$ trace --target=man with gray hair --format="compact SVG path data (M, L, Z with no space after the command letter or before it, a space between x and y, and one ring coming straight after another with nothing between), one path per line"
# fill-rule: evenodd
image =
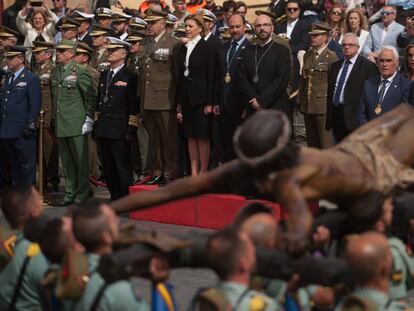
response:
M332 129L336 142L339 142L355 129L359 126L359 114L361 110L360 101L364 83L367 80L378 74L377 70L375 65L364 57L358 54L359 47L359 43L358 39L354 33L347 33L343 36L342 43L342 49L345 59L334 62L328 70L328 84L326 130Z
M383 46L378 54L378 68L380 75L367 80L364 84L361 102L360 125L361 125L377 117L382 114L391 110L401 103L408 103L411 82L398 72L399 56L395 47L391 46Z

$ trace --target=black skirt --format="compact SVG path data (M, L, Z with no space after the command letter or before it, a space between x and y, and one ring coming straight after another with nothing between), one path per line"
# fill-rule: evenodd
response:
M187 104L182 107L183 123L184 134L185 138L210 139L212 130L212 115L205 115L204 110L205 106L203 105L191 106Z

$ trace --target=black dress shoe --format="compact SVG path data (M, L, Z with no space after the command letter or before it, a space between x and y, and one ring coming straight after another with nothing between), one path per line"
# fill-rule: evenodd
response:
M164 177L162 176L154 176L153 178L145 183L145 185L158 185L161 180Z

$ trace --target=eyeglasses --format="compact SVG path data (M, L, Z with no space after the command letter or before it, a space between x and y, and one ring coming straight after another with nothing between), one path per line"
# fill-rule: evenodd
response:
M331 11L331 14L334 15L338 16L342 16L343 13L340 11Z
M295 12L299 10L299 8L287 8L285 9L289 12Z
M385 10L381 12L381 16L386 16L391 15L396 13L392 11L385 11Z
M359 46L357 44L342 44L342 47L352 47Z

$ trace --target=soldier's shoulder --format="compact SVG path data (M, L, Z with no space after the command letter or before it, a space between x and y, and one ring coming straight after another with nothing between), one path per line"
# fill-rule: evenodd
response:
M248 310L261 311L268 310L266 311L277 310L279 309L277 304L274 299L271 299L270 297L263 293L256 290L251 289L248 294L247 297Z
M326 53L327 57L328 57L332 59L336 59L334 60L338 59L338 57L336 53L328 48L327 49L327 55Z

